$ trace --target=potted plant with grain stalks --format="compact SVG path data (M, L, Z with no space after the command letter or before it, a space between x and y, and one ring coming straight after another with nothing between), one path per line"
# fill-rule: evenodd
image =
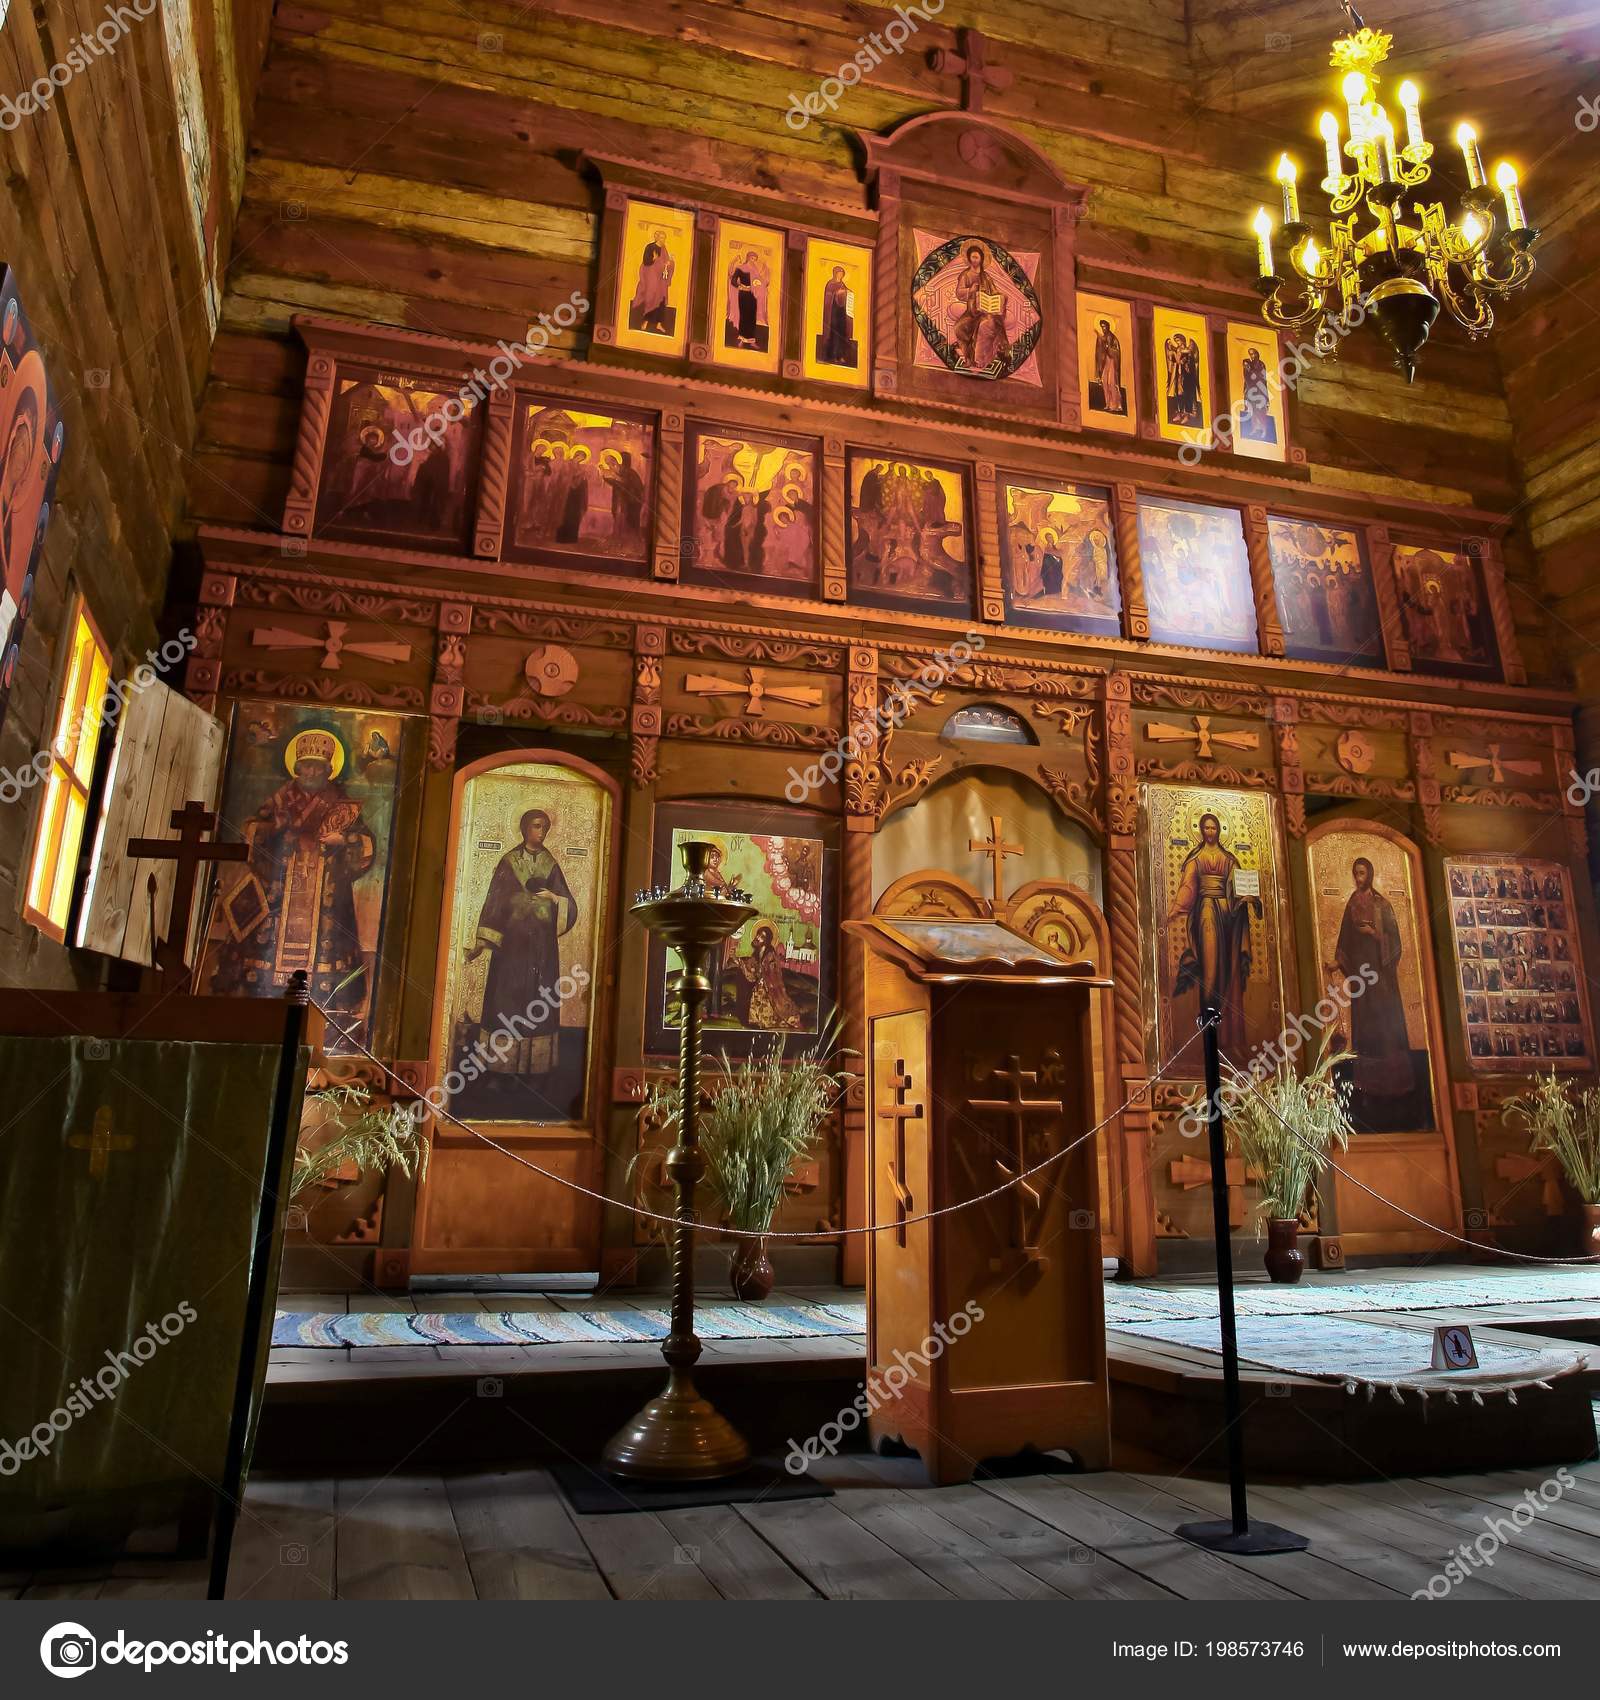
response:
M765 1047L735 1065L724 1053L722 1077L712 1087L698 1120L699 1144L706 1163L706 1185L727 1227L740 1231L730 1271L734 1294L744 1301L766 1299L775 1281L765 1242L792 1170L815 1152L823 1125L841 1100L848 1078L847 1072L830 1067L840 1024L834 1019L809 1049L787 1059L787 1036L774 1035ZM659 1084L651 1089L644 1113L655 1131L670 1144L675 1143L678 1121L677 1088Z
M1333 1050L1325 1041L1315 1061L1300 1075L1289 1058L1280 1059L1275 1072L1252 1080L1244 1071L1233 1070L1223 1092L1230 1101L1226 1113L1228 1134L1243 1158L1246 1173L1259 1181L1264 1194L1258 1207L1258 1226L1266 1220L1268 1241L1264 1262L1272 1282L1297 1283L1304 1271L1304 1254L1298 1249L1299 1218L1335 1147L1346 1149L1351 1129L1348 1111L1350 1088L1337 1074L1353 1053Z
M1530 1154L1553 1153L1583 1209L1584 1226L1579 1256L1600 1257L1600 1089L1592 1086L1581 1090L1560 1079L1552 1068L1548 1076L1539 1076L1528 1094L1507 1100L1503 1112L1508 1120L1521 1122L1530 1130Z
M404 1103L376 1103L366 1085L333 1083L306 1093L289 1192L289 1205L301 1211L308 1236L323 1244L343 1237L372 1212L389 1170L397 1169L407 1176L426 1174L429 1146L422 1124Z

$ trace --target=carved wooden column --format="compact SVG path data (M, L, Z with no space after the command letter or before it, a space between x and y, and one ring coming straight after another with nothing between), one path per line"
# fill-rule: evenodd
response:
M978 552L978 581L980 616L983 621L1003 623L1006 616L1005 599L1001 573L1000 532L996 470L994 463L980 460L975 465L975 498Z
M323 455L330 423L336 363L331 355L313 350L309 357L303 394L301 416L291 468L290 485L283 516L283 531L305 538L313 532Z
M1056 297L1063 307L1055 319L1055 328L1058 341L1057 374L1057 414L1062 426L1076 430L1081 426L1076 298L1076 245L1077 227L1084 210L1081 200L1068 205L1058 205L1052 209L1052 252Z
M633 784L641 789L653 785L657 775L657 753L662 725L661 693L666 631L662 626L641 625L634 628L634 681L631 718L630 772Z
M493 393L486 403L480 462L477 505L474 527L474 554L480 559L498 559L502 552L509 482L514 420L514 398L512 392L501 390Z
M1365 528L1367 552L1385 645L1388 668L1397 671L1410 671L1412 665L1408 639L1394 567L1394 546L1387 526L1374 524Z
M1416 789L1416 800L1421 826L1421 834L1426 843L1436 848L1441 844L1443 836L1440 784L1431 739L1435 729L1434 717L1429 713L1415 712L1408 715L1408 728L1412 773Z
M1117 484L1113 491L1113 510L1118 569L1122 595L1124 632L1129 639L1148 640L1150 628L1143 577L1137 515L1137 491L1133 484Z
M874 257L872 321L872 386L874 395L893 395L898 387L900 293L899 289L900 189L898 172L882 170L877 177L878 238Z
M1525 684L1527 680L1526 668L1521 655L1507 593L1503 560L1498 544L1491 538L1467 539L1466 551L1480 560L1487 599L1500 654L1504 679L1508 684Z
M1111 936L1113 990L1113 1033L1106 1039L1113 1047L1123 1099L1130 1098L1146 1081L1138 886L1138 800L1129 681L1127 675L1113 671L1101 685L1105 759L1103 812L1106 823L1105 880L1106 913ZM1122 1201L1125 1256L1135 1274L1155 1272L1155 1208L1149 1163L1152 1117L1150 1102L1143 1100L1125 1110L1111 1134L1121 1140L1126 1193Z
M184 689L187 696L208 713L215 713L221 675L221 662L229 609L234 601L237 581L234 575L208 570L202 575L195 626L196 645L186 660Z
M822 596L829 601L845 601L848 593L846 548L849 535L847 471L844 442L840 436L824 437L820 476L821 554Z
M658 438L658 470L654 524L655 540L653 574L657 580L678 580L682 550L681 533L685 439L685 420L682 410L669 410L662 413Z
M854 644L849 651L845 714L852 753L845 770L840 918L863 919L872 913L872 849L881 800L878 651L870 645ZM853 1072L843 1111L843 1224L846 1228L866 1226L866 1161L871 1142L870 1109L865 1098L869 1038L865 1018L865 945L841 934L840 997L843 1045L855 1054L846 1062ZM864 1235L856 1233L841 1241L840 1281L849 1285L865 1283L867 1250Z
M785 253L781 375L785 380L795 381L803 378L803 347L805 331L805 264L808 237L805 231L791 228L786 231Z
M1271 706L1273 729L1279 776L1279 787L1284 801L1286 825L1292 838L1303 838L1307 830L1304 777L1298 741L1298 703L1294 698L1274 697Z
M434 673L430 697L430 714L428 766L436 771L447 771L455 766L458 725L464 704L464 676L467 640L472 624L471 604L445 602L440 605Z
M1283 656L1285 651L1284 639L1277 606L1270 553L1267 513L1263 506L1251 505L1245 509L1245 535L1257 617L1259 649L1263 655Z
M1570 723L1556 722L1551 727L1553 771L1561 796L1563 819L1571 855L1580 865L1587 866L1589 839L1584 803L1573 803L1567 792L1579 785L1582 777L1577 773L1574 729Z

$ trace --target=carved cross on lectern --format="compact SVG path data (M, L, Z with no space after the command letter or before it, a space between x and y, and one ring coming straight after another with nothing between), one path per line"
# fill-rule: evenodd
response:
M129 839L126 852L133 859L172 859L176 865L166 938L153 942L153 963L161 972L183 973L187 967L185 957L196 876L202 862L245 860L250 852L245 844L205 842L202 835L215 829L216 817L199 802L191 799L182 809L171 812L170 825L179 832L178 840L137 838ZM153 892L155 877L153 871L150 877Z
M1019 1056L1008 1057L1009 1068L991 1070L991 1080L1009 1089L1006 1098L967 1100L967 1109L978 1115L998 1115L1006 1118L1011 1152L1009 1159L994 1158L994 1165L1003 1181L1011 1181L1027 1172L1030 1166L1027 1157L1028 1116L1058 1117L1065 1111L1062 1099L1025 1099L1022 1088L1039 1085L1039 1071L1022 1069ZM1025 1180L1012 1187L1013 1225L1010 1248L1013 1260L1042 1269L1048 1264L1037 1243L1041 1198L1040 1190ZM997 1271L1003 1266L1001 1259L993 1259L990 1267Z
M993 868L993 906L998 915L1004 904L1004 861L1007 856L1021 856L1025 850L1023 846L1004 842L1002 820L998 814L991 817L991 837L987 840L969 839L969 850L991 856Z
M987 38L978 30L962 26L958 31L959 50L935 49L930 52L928 63L936 73L960 76L962 83L961 103L964 111L983 112L985 89L998 93L1004 92L1014 82L1014 73L1008 69L989 65L987 57Z
M906 1221L913 1211L915 1202L908 1185L906 1139L906 1123L911 1120L920 1120L924 1112L919 1105L907 1103L906 1098L914 1083L902 1059L896 1058L894 1074L889 1083L895 1094L894 1102L879 1112L892 1120L895 1128L895 1159L887 1168L889 1184L896 1198L896 1241L903 1248L907 1243Z

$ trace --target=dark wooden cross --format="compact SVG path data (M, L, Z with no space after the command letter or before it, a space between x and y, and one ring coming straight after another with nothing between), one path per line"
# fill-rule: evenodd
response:
M995 814L991 819L991 837L987 840L969 839L969 850L989 855L993 864L993 904L997 914L1004 906L1004 859L1008 856L1019 856L1023 854L1023 846L1004 842L1001 816Z
M198 801L191 800L180 810L173 810L169 823L180 834L178 839L133 838L128 841L127 854L134 859L172 859L176 864L166 938L153 942L153 963L160 971L181 974L187 970L185 955L197 873L202 863L245 860L250 852L245 844L205 842L203 835L216 829L216 817Z
M896 1199L896 1239L901 1248L907 1244L906 1222L914 1207L914 1200L907 1183L906 1122L923 1118L922 1106L906 1102L906 1096L914 1084L903 1060L896 1058L894 1075L889 1083L895 1093L895 1101L879 1113L893 1120L895 1131L895 1159L887 1168L889 1183Z
M994 1099L968 1099L966 1108L978 1115L997 1115L1006 1119L1011 1152L1009 1159L995 1158L993 1162L1003 1181L1018 1181L1011 1189L1014 1209L1011 1248L1014 1260L1043 1269L1047 1263L1029 1229L1029 1208L1037 1213L1041 1198L1040 1189L1019 1178L1028 1171L1027 1148L1028 1116L1060 1117L1064 1110L1063 1100L1024 1098L1023 1087L1038 1086L1039 1071L1022 1069L1019 1056L1008 1057L1009 1068L992 1070L991 1079L1009 1088L1007 1097ZM997 1271L1002 1265L998 1258L990 1264Z
M929 65L937 73L960 76L962 83L961 105L965 111L983 112L985 89L1000 93L1009 88L1014 80L1014 72L1001 67L990 67L987 58L987 38L977 29L962 26L958 31L958 50L934 49L929 53Z

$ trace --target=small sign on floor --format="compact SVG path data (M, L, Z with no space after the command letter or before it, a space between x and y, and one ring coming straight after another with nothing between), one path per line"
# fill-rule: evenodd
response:
M1478 1368L1478 1361L1470 1329L1463 1325L1446 1325L1435 1328L1433 1336L1432 1369L1453 1371Z

